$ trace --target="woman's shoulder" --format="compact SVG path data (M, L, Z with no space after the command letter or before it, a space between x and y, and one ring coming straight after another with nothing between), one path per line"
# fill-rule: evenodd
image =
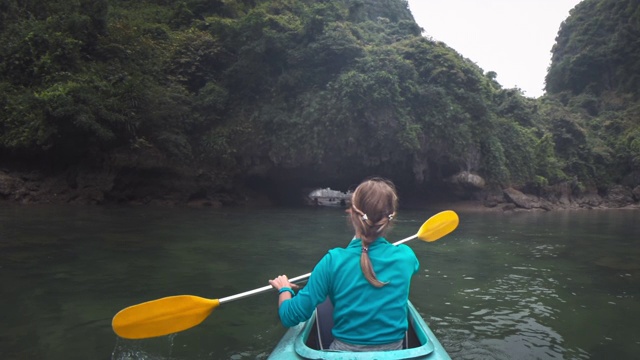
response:
M359 252L361 249L361 243L360 239L353 238L346 247L336 247L334 248L329 250L329 252L339 253L348 252Z
M395 246L397 249L401 249L403 251L409 251L413 252L413 249L409 246L406 244L400 244Z
M342 247L337 247L329 250L325 256L344 256L348 254L360 253L360 248L356 249L349 247L344 248Z
M405 244L401 244L393 247L396 249L394 251L401 256L410 257L416 257L416 256L412 248Z
M324 258L337 260L338 259L346 259L350 258L355 255L359 256L361 252L361 245L359 239L353 239L348 246L344 247L336 247L331 249L325 254Z

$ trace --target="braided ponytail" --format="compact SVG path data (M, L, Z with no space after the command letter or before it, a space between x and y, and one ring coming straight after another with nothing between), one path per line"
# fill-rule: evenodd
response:
M395 187L390 181L379 178L372 178L361 183L352 194L352 206L348 211L350 214L350 219L357 236L362 240L362 251L360 261L362 272L369 283L376 287L383 287L386 283L378 280L374 271L368 254L369 246L376 238L383 236L389 230L391 221L396 214L398 200Z

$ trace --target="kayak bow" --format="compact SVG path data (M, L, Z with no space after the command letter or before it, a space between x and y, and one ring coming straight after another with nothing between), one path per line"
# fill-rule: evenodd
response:
M405 359L446 360L451 360L451 358L412 304L408 302L409 329L406 336L404 348L400 350L363 352L334 352L325 350L330 342L323 338L331 335L326 330L322 331L322 316L331 316L331 314L324 314L320 305L308 321L297 325L289 329L269 356L268 360L302 359L353 360L373 359L382 360Z

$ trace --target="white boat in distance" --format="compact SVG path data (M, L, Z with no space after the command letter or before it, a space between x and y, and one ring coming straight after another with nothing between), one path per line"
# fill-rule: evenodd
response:
M320 188L312 191L308 194L308 200L311 205L320 206L345 207L350 204L351 201L352 191L342 192L328 188Z

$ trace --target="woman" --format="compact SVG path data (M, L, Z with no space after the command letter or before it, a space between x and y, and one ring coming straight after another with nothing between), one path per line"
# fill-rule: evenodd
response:
M329 297L334 307L334 325L332 332L334 340L329 349L349 351L373 351L401 349L404 336L408 326L407 315L407 304L411 277L418 271L419 263L413 251L407 245L393 246L384 237L396 215L398 199L394 185L390 181L379 178L372 178L361 183L353 192L349 216L356 235L346 248L336 248L329 251L315 267L306 286L295 296L293 289L298 286L290 283L286 275L282 275L268 282L279 291L279 316L284 326L291 327L309 319L317 305Z

